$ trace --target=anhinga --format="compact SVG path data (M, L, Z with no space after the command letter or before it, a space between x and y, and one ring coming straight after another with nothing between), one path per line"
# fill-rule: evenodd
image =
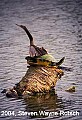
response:
M34 41L32 36L29 31L26 27L26 26L15 24L20 27L25 31L28 36L30 40L30 47L29 52L31 57L36 56L41 56L47 54L47 51L43 48L44 47L40 48L34 45Z

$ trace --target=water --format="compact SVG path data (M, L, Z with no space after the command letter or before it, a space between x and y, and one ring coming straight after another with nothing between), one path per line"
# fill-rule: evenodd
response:
M79 115L75 116L67 116L63 115L59 116L47 116L40 118L42 116L36 116L35 118L31 118L32 116L31 117L26 115L16 116L11 115L9 116L3 115L5 116L0 116L0 120L17 120L15 119L22 120L31 119L35 120L41 118L39 119L66 120L81 120L82 118L82 63L82 1L80 0L11 0L13 1L6 0L2 0L4 1L0 1L0 111L15 111L17 114L20 110L23 111L42 111L40 110L53 112L62 110L65 111L79 111ZM64 76L57 83L56 87L56 91L57 95L53 96L53 95L40 96L36 97L31 97L24 100L24 99L9 99L3 94L1 94L1 92L4 88L8 88L13 87L16 83L20 81L21 79L25 74L27 70L27 66L26 61L24 58L29 54L28 49L29 44L29 40L23 30L15 25L16 23L18 24L22 24L26 25L31 32L35 40L35 42L38 46L42 46L45 48L58 60L64 56L66 57L65 61L62 66L72 67L73 71L71 72L66 72L65 70ZM64 90L68 88L69 87L74 85L76 88L76 92L72 93L68 93Z

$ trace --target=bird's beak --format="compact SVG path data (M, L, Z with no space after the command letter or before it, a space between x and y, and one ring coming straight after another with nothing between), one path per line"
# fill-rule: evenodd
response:
M22 28L23 30L25 27L26 26L16 24L18 26Z
M17 24L15 24L20 27L22 26Z

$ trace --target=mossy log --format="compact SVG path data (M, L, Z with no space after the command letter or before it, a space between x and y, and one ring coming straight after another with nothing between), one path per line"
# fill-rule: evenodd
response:
M31 94L40 93L44 93L52 91L54 88L58 79L60 79L63 74L63 71L60 69L53 67L48 67L34 66L30 66L25 75L19 83L17 84L16 85L14 88L16 91L19 97L21 95Z

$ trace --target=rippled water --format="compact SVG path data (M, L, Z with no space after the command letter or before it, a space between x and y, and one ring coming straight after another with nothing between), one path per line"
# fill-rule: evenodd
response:
M59 111L63 110L66 111L79 111L79 116L45 116L45 120L46 119L59 120L78 120L76 119L81 120L82 118L82 1L80 0L11 0L13 1L6 0L2 0L4 1L0 1L0 111L15 111L17 114L19 110L24 111L28 111L26 112L33 111ZM29 40L23 30L19 28L15 25L17 23L26 25L34 36L35 42L38 46L43 46L58 60L64 56L66 57L65 61L62 66L72 67L73 71L69 72L65 71L65 73L63 77L57 83L56 87L56 91L57 95L47 95L31 97L24 100L24 99L9 99L3 94L1 94L1 92L4 88L8 88L13 87L16 83L20 81L21 79L25 74L27 70L27 65L25 59L24 59L29 52L28 53ZM24 115L25 116L0 116L0 120L15 120L17 119L22 120L31 119L29 115L28 116ZM64 92L66 91L64 90L73 85L76 87L76 92L72 93ZM44 119L44 117L40 118L42 116L36 116L36 117L32 119Z

